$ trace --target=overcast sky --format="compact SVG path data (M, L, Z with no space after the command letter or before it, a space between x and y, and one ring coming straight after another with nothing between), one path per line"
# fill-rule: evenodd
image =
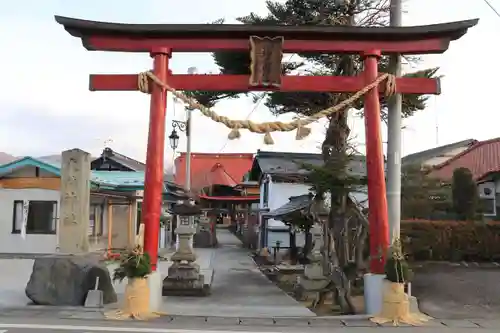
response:
M234 22L234 18L252 12L265 12L264 0L185 0L88 0L84 1L50 0L18 0L4 3L0 12L0 55L2 70L0 101L0 150L15 155L41 155L58 153L63 150L78 147L97 155L107 139L113 140L110 146L116 150L141 160L145 158L149 105L148 96L137 92L88 92L88 73L135 73L151 68L151 59L145 54L88 52L53 19L54 14L94 20L134 23L205 23L224 17L228 23ZM403 153L407 154L464 139L471 138L482 140L499 136L496 112L500 112L500 107L495 103L500 68L495 66L500 49L500 18L481 0L410 0L405 3L404 25L420 25L480 17L480 24L459 41L453 43L448 52L443 55L424 57L418 68L441 66L443 95L430 98L428 109L404 122L407 127L403 134ZM273 135L276 145L263 146L262 137L244 132L240 140L227 142L227 128L204 118L197 112L194 118L193 152L253 152L260 150L316 152L324 134L324 123L315 124L314 134L304 141L294 141L294 133ZM171 64L174 72L185 73L189 67L196 66L201 73L216 69L208 54L174 54ZM240 99L220 103L215 108L217 112L235 119L246 119L253 107L251 100ZM184 120L182 105L175 106L170 99L167 109L167 136L171 132L171 119ZM362 150L364 138L363 120L352 118L351 124L353 135ZM259 107L249 118L255 121L275 120L264 107ZM167 160L171 160L172 152L167 142L166 148ZM500 0L490 0L499 10ZM186 145L183 138L179 146Z

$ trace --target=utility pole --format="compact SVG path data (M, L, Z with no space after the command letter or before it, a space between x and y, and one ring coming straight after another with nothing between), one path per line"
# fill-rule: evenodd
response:
M187 142L186 147L186 190L189 194L191 190L191 148L192 138L191 134L192 126L192 109L187 107L186 132L186 138ZM188 70L188 74L196 74L198 71L196 67L189 67ZM190 215L189 219L189 223L190 227L194 227L194 217ZM194 246L194 239L192 235L189 241L192 250Z
M186 148L186 177L185 184L187 193L190 193L191 189L191 128L192 111L189 107L187 110L186 131L186 137L187 141ZM194 217L190 215L189 220L190 227L194 227ZM190 246L192 250L194 241L192 236L190 239Z
M399 237L400 233L401 207L401 142L402 120L402 98L401 94L395 94L388 100L388 134L387 157L387 192L388 212L390 239L392 243L394 237ZM401 18L402 14L401 0L390 0L390 25L395 27L402 26ZM389 66L390 73L397 77L401 77L401 57L399 53L391 55Z

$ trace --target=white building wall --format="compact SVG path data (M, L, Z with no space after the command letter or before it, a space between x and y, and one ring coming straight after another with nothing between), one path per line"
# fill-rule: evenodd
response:
M289 198L293 196L298 196L308 194L311 187L312 186L307 184L293 183L277 183L270 181L268 206L271 211L276 209L284 205L289 202ZM280 221L272 219L268 219L268 226L271 228L282 228L286 227L284 223Z
M13 217L14 207L14 201L19 200L36 200L57 201L57 216L59 224L60 198L60 191L41 189L0 189L0 253L55 253L58 245L57 235L41 235L27 234L24 240L20 234L12 234ZM60 229L57 226L56 230Z
M308 194L311 186L307 184L273 182L271 177L269 181L268 198L268 204L269 212L280 207L289 202L289 197ZM267 234L267 238L266 242L270 247L275 246L276 242L279 241L282 247L289 247L290 237L287 230L288 228L284 223L278 220L268 219L267 226L270 231ZM263 195L264 191L264 183L261 183L260 192L260 209L264 208L264 199ZM301 233L296 235L296 240L297 246L302 246L305 241L304 235ZM262 236L259 231L259 248L261 243L260 239ZM262 219L260 216L259 220L259 224L262 225Z

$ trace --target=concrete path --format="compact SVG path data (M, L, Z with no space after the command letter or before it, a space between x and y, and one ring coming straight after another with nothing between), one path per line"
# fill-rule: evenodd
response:
M213 249L195 249L199 257L197 261L201 268L212 268L215 272L212 287L212 295L203 298L181 297L165 297L164 310L170 314L205 316L252 317L316 316L315 314L289 296L271 282L258 270L251 257L249 252L241 247L241 242L226 229L217 229L217 235L220 247Z

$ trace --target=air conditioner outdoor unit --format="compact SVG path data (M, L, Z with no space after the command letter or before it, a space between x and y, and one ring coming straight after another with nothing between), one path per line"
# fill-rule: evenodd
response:
M485 199L491 199L495 198L495 183L493 182L485 182L487 183L482 183L478 185L479 197Z

